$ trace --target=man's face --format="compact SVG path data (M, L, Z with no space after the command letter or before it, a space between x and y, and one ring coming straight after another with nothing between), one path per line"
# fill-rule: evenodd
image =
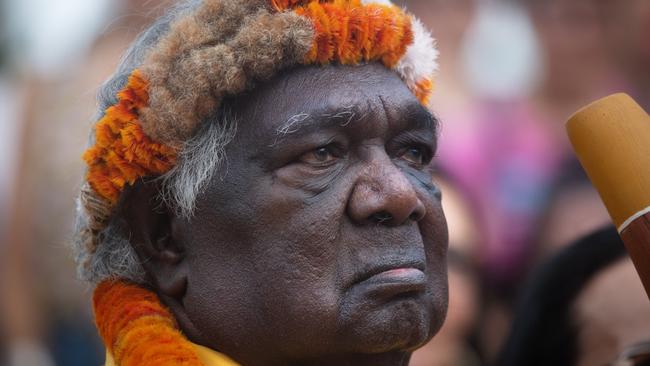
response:
M232 114L238 118L238 132L227 150L227 162L199 198L195 216L190 220L174 219L172 236L184 249L188 285L182 301L185 314L180 317L182 327L196 329L197 341L249 365L265 359L264 364L305 363L321 357L407 351L425 343L441 327L447 307L446 253L447 231L438 189L432 183L430 161L436 149L436 123L395 73L378 64L356 67L303 67L285 73L232 102Z

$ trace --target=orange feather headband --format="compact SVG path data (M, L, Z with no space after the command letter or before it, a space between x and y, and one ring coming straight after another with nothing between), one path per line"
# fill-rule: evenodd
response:
M173 167L185 141L191 137L200 123L218 108L223 98L250 89L254 83L268 79L284 68L302 64L323 64L334 63L349 65L377 61L396 71L423 104L427 104L432 90L437 54L433 39L417 19L385 0L204 0L196 9L173 22L168 31L148 53L140 67L132 72L125 87L118 95L118 102L106 110L104 115L95 126L95 143L82 156L88 166L87 181L90 187L82 191L81 203L91 224L89 252L93 253L97 235L102 228L125 187L144 177L162 175Z

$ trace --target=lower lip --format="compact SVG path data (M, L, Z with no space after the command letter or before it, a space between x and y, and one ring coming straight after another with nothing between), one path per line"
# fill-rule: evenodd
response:
M374 294L385 296L390 296L408 293L418 293L426 290L426 276L424 272L415 268L396 268L376 274L358 284L368 288Z

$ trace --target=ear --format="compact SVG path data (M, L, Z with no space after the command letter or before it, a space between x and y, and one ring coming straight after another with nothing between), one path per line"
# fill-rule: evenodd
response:
M118 206L116 218L122 221L119 226L123 228L125 237L130 238L130 242L139 258L151 284L155 288L165 297L179 300L185 295L187 280L187 264L185 260L185 251L179 241L174 240L172 227L173 213L160 198L160 185L157 180L140 180L124 191Z

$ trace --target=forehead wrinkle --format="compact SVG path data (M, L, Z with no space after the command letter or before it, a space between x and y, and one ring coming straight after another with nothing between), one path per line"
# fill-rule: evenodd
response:
M383 116L380 116L383 118L379 118L379 116L377 116L377 120L381 120L384 124L383 129L385 129L389 126L390 122L389 121L391 114L387 105L386 101L382 95L378 95L377 98L379 99L381 107L381 111L383 112Z
M406 106L405 105L404 115L414 124L416 129L423 129L435 131L436 138L438 137L440 131L441 123L435 112L416 101L414 101Z
M386 101L384 97L378 95L378 98L381 102L385 120L389 122L391 118L403 119L411 126L410 129L416 129L429 130L433 131L436 139L439 137L439 133L440 121L436 115L429 109L425 107L419 102L414 99L413 101L404 105L397 106L397 109L391 108L391 104Z

